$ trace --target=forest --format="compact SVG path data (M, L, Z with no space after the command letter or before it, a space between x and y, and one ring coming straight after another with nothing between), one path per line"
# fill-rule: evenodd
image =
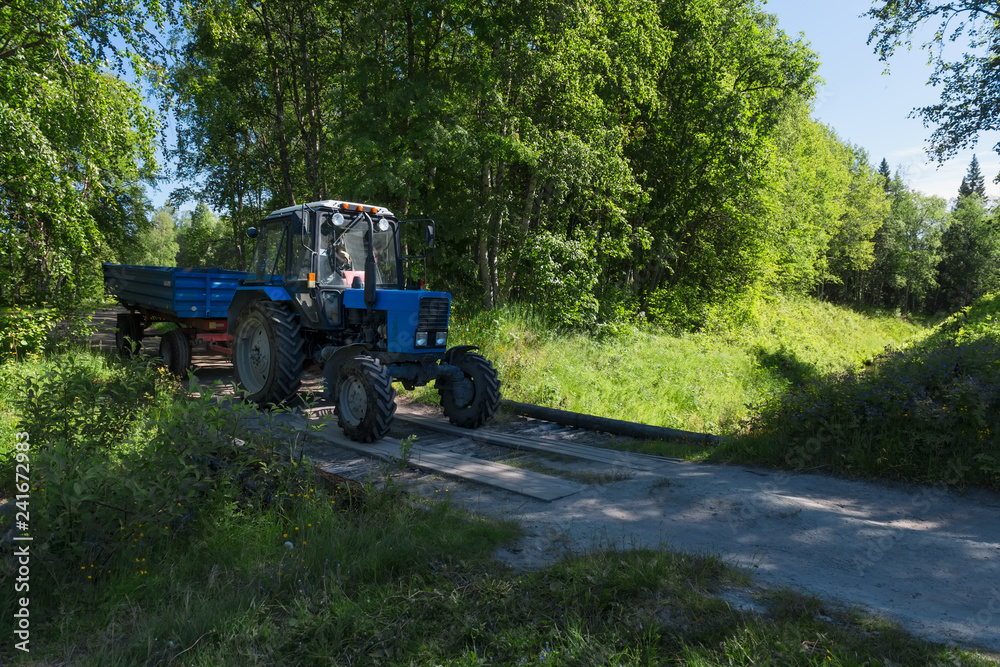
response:
M15 0L0 7L0 299L9 319L34 308L66 308L101 296L100 262L245 267L247 228L278 206L332 198L388 205L400 218L434 217L441 243L429 268L431 283L473 309L531 303L554 325L587 331L609 321L652 322L680 331L752 314L759 296L778 292L905 313L954 312L999 285L997 219L975 159L951 203L912 190L899 172L811 118L819 58L801 39L788 36L756 1L692 0L678 3L532 0L341 1L324 3L291 0L193 4L171 0L119 0L93 5L75 0ZM153 212L145 188L164 175L155 153L168 111L176 118L176 143L165 147L183 187L172 194L172 205Z
M925 508L953 494L971 505L1000 489L1000 213L975 157L948 201L912 189L903 171L814 119L821 55L785 31L758 0L0 0L0 562L0 626L0 664L407 664L998 665L995 656L956 646L960 624L995 642L994 597L954 594L952 573L964 568L989 581L989 527L966 531L967 515L940 523ZM431 488L407 472L414 435L400 440L399 455L359 481L322 471L306 446L328 414L301 422L291 406L262 409L178 374L152 354L110 354L94 343L93 311L108 313L101 263L245 268L253 245L246 232L272 210L326 198L386 206L399 217L437 220L435 254L428 262L429 287L454 295L446 331L452 349L476 346L498 371L506 399L723 436L639 441L611 437L599 446L702 463L774 468L760 482L810 475L816 490L801 499L834 513L827 475L892 483L914 503L838 501L868 562L908 571L896 523L961 546L970 561L924 558L969 618L934 609L949 645L932 644L883 607L862 613L815 597L805 583L761 589L762 615L720 595L749 590L765 552L752 496L720 511L747 523L720 523L754 551L749 569L735 569L717 548L692 556L676 551L662 522L660 543L644 545L613 529L576 554L558 531L520 525L522 506L497 520L452 500L450 476ZM930 49L940 101L913 111L928 124L930 158L943 162L1000 124L1000 25L989 2L873 1L870 46L886 62L927 24L965 52ZM832 547L815 571L847 568L848 541L781 502L777 516L801 536L828 533ZM693 474L640 480L655 512L676 513L678 488L710 483L707 465ZM899 605L938 608L938 593L910 596L872 574L867 580ZM441 402L437 389L402 384L407 402ZM153 208L149 187L181 182L163 207ZM615 466L585 482L591 488L628 481ZM497 560L501 547L534 563L523 570Z

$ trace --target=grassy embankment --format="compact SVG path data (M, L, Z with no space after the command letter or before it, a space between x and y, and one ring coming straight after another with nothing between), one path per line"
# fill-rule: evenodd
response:
M575 411L702 432L736 435L717 449L668 443L620 443L640 450L716 460L789 467L872 477L1000 488L1000 296L994 296L930 329L888 315L871 316L807 299L779 299L761 309L759 322L740 330L674 335L646 330L606 339L550 333L525 310L481 314L469 319L456 318L453 340L479 344L500 370L507 398Z
M832 372L861 367L865 361L880 353L886 345L902 345L922 332L922 327L893 316L869 316L813 300L780 298L763 306L758 323L736 330L674 335L654 330L632 330L616 336L599 339L586 334L555 334L524 309L482 313L471 318L453 317L452 342L478 344L499 369L506 398L568 410L700 432L731 434L749 413L748 407L783 393L801 383Z
M975 485L1000 489L1000 295L985 297L965 311L948 318L925 337L903 350L884 354L863 373L854 372L819 378L765 403L747 424L745 435L726 444L717 455L730 460L798 468L821 469L844 474L962 486Z
M769 592L759 600L763 615L737 613L715 593L748 584L748 578L712 558L657 551L608 552L572 558L537 572L512 573L489 558L494 546L516 535L516 527L467 515L444 502L431 503L411 497L391 481L362 495L319 484L306 467L281 465L277 455L294 447L294 434L244 428L245 413L219 410L210 398L191 400L167 376L138 364L82 353L0 365L2 431L0 496L13 493L12 431L30 432L30 608L31 655L14 652L12 626L17 595L0 595L0 659L29 664L120 665L153 664L499 664L786 664L790 665L995 664L984 657L926 644L879 620L832 608L790 592ZM0 589L12 591L15 576L5 547ZM246 441L241 448L231 446L233 436Z

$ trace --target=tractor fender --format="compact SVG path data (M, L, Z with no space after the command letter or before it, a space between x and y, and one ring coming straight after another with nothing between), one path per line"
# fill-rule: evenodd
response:
M325 346L321 351L319 356L324 365L323 370L324 388L323 397L327 399L334 399L334 389L340 368L346 361L368 351L368 346L362 342L339 347L331 345Z
M443 362L449 364L453 364L455 357L471 350L479 349L479 346L473 345L458 345L448 349L443 356Z
M238 289L234 295L227 311L227 333L235 334L236 325L240 315L246 306L252 301L261 300L272 302L280 302L291 301L292 297L284 287L272 286L263 286L258 289Z

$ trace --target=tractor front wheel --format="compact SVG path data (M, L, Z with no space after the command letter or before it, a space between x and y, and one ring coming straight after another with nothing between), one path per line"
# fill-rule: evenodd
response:
M366 355L360 355L351 359L342 366L336 380L335 408L338 418L338 425L350 439L360 442L372 442L382 438L388 431L394 414L396 410L395 393L387 368L376 359Z
M284 306L266 301L253 301L244 308L238 320L233 341L234 350L233 357L235 374L239 383L248 393L247 399L262 405L282 403L294 397L301 383L305 356L298 317Z
M453 363L463 371L464 379L456 383L437 383L443 411L452 424L467 428L478 428L493 418L500 404L500 382L496 371L489 360L479 354L466 352L456 357Z

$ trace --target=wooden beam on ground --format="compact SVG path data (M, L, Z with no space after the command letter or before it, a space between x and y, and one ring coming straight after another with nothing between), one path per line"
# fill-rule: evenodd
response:
M722 440L719 436L631 422L527 404L503 399L501 405L521 415L569 426L643 439L682 440L696 441L716 445Z
M599 462L611 466L646 471L656 471L668 465L679 463L680 459L656 456L596 447L558 440L495 432L481 429L471 430L452 425L441 419L397 414L396 419L438 432L461 436L480 442L520 449L530 450Z

